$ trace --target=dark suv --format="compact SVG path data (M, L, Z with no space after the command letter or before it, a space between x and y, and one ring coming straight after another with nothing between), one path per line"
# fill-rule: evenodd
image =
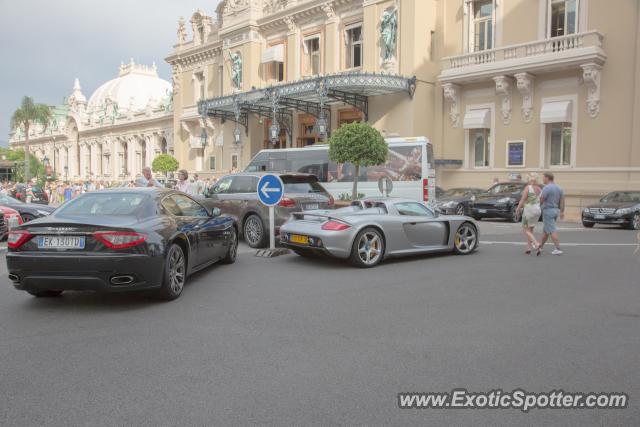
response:
M222 213L232 216L241 227L241 233L247 243L254 248L264 247L267 243L269 238L268 227L269 221L268 208L260 203L257 196L257 185L262 173L238 173L223 177L211 188L202 203L209 207L218 207ZM275 234L278 235L280 226L288 219L291 213L306 210L334 208L334 199L322 186L314 175L294 173L274 173L280 177L284 185L284 196L275 210Z

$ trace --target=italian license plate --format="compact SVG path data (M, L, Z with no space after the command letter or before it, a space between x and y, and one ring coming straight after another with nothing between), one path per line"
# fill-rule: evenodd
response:
M485 209L478 209L478 212L481 213L487 213L487 210Z
M85 237L79 236L38 236L38 249L84 249L85 245Z
M606 219L605 215L594 215L594 219L597 219L602 220Z
M290 241L293 243L308 245L309 241L309 237L308 236L293 234L290 237Z
M317 203L313 204L306 204L305 206L305 210L315 210L319 209L319 204Z

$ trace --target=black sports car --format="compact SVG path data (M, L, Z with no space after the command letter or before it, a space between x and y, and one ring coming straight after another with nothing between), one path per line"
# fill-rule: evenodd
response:
M495 184L485 192L477 195L471 210L471 215L474 219L479 220L483 218L501 218L506 219L512 222L517 222L521 219L517 211L517 207L523 191L527 184L523 182L506 182Z
M598 204L591 205L583 209L582 216L582 224L586 227L590 228L597 224L615 224L635 230L640 230L640 191L616 191L608 194L602 198Z
M208 210L187 195L177 191L153 188L130 188L98 191L84 194L66 203L48 217L35 220L10 230L8 240L7 267L9 278L17 289L26 291L35 296L57 296L66 290L125 291L155 289L164 299L174 299L180 296L187 276L218 261L229 264L235 262L237 251L237 228L232 218L220 215L219 209Z
M49 215L56 209L53 207L48 205L29 203L23 202L10 196L4 195L0 195L0 206L6 206L18 211L24 222L28 222L34 219L44 217Z
M485 189L473 188L453 188L443 192L441 195L437 196L436 209L439 213L445 214L466 215L470 215L471 211L471 207L476 198L477 195L485 192Z

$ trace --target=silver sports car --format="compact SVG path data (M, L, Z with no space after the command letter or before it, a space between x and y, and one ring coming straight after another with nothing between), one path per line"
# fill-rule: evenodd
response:
M469 254L477 248L479 239L478 229L474 219L464 216L440 216L422 203L410 199L388 198L378 198L354 201L351 206L335 210L322 210L306 211L292 214L290 218L280 229L280 241L282 245L305 257L319 253L350 260L357 267L373 267L388 257L451 251L458 254Z

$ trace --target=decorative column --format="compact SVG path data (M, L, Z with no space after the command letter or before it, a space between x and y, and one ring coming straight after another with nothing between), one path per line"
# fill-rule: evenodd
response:
M152 162L155 156L155 144L157 136L154 134L150 135L146 135L144 138L145 150L146 155L144 161L144 166L151 167Z
M534 76L528 73L524 72L522 73L518 73L513 76L516 78L517 84L517 88L523 98L522 105L522 114L523 120L527 123L531 122L533 115L533 103L534 81Z
M444 83L443 88L444 98L450 101L449 117L453 128L459 126L459 111L460 89L458 85L451 83Z
M583 72L583 80L587 88L587 109L590 117L594 118L599 114L600 94L601 66L595 63L589 63L581 65Z
M127 151L127 155L125 160L127 165L127 170L126 177L129 179L134 176L134 171L135 149L135 141L133 137L129 137L126 141Z
M503 122L505 125L509 124L511 120L512 102L512 81L513 81L510 77L502 75L503 76L497 76L493 78L496 85L496 93L502 97L502 110L501 108Z

